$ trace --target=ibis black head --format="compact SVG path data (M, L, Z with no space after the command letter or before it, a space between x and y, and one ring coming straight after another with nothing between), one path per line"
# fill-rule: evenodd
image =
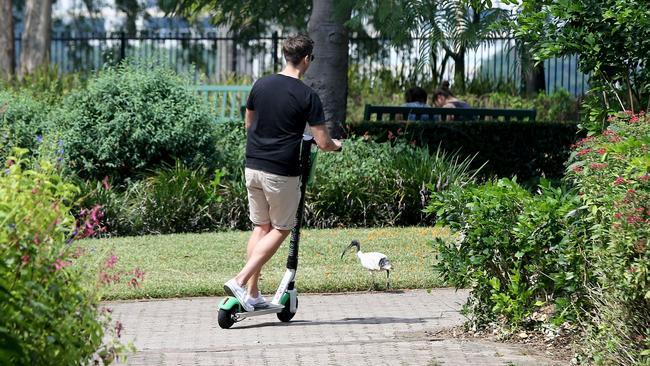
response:
M357 240L355 239L351 241L351 242L345 249L341 255L341 258L344 258L343 257L348 250L349 249L354 247L358 248L357 249L358 252L360 249L360 242Z

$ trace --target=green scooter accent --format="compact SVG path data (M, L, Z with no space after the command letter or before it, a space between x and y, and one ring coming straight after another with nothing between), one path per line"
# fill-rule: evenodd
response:
M221 310L230 310L235 306L237 306L238 311L240 307L239 303L235 297L227 297L220 303L219 308Z
M224 299L219 305L219 309L227 311L233 309L233 307L236 307L236 310L240 312L244 312L240 305L238 301L235 297L229 296ZM290 296L289 293L285 292L282 296L280 300L280 304L285 305L286 305L289 300Z

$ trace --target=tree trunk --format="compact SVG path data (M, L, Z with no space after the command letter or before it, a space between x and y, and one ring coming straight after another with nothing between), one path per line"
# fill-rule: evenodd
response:
M49 64L51 32L51 20L52 0L27 0L25 4L24 17L24 24L21 43L20 68L20 76L21 78L28 74L32 73L41 66Z
M522 67L522 74L523 90L526 97L531 98L535 97L539 93L546 93L545 72L543 63L535 64L531 56L528 48L525 45L522 49L521 63Z
M454 60L454 82L453 89L455 94L463 94L465 91L465 47L461 46L457 54L451 55Z
M15 65L13 21L13 0L0 0L0 24L3 24L0 28L0 77L8 81L13 76Z
M314 50L315 59L305 75L305 83L314 89L322 100L328 127L333 137L340 137L342 133L341 123L345 121L346 113L348 78L347 72L348 68L348 54L349 50L348 31L343 24L351 16L351 9L346 10L342 19L337 19L334 13L334 0L313 0L312 12L308 24L309 35L315 41Z

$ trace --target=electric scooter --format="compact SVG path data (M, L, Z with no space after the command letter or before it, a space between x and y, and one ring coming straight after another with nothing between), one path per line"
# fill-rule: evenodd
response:
M313 174L316 156L316 149L311 147L315 144L313 137L308 135L303 135L300 157L301 173L301 196L296 214L295 222L296 224L291 233L289 250L285 273L270 304L266 307L249 312L245 311L237 299L232 296L227 297L219 304L218 323L222 329L228 329L238 322L250 317L271 314L277 314L277 318L283 322L289 322L297 312L298 304L297 291L295 287L295 278L298 260L300 233L303 217L306 187Z

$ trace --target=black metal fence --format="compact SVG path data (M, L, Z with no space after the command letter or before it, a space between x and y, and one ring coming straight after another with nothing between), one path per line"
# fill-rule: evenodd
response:
M282 37L275 34L250 40L242 40L213 33L198 34L170 32L129 35L122 33L54 34L51 43L51 63L62 72L78 72L99 70L106 64L114 64L127 57L151 57L165 60L179 72L188 72L208 83L219 83L234 76L247 76L254 79L264 74L279 70L282 66L281 47ZM408 46L394 47L388 40L371 38L361 39L352 38L350 42L350 63L362 77L372 79L388 73L405 83L436 79L453 80L454 60L441 61L445 51L441 49L434 51L436 63L428 62L425 67L416 67L426 48L425 43L416 38ZM468 82L475 81L497 84L510 84L517 88L521 85L521 67L513 38L497 38L484 41L478 48L467 51L465 58L465 77ZM565 57L544 61L547 91L551 92L558 88L563 88L575 95L582 95L588 88L588 77L578 71L576 57ZM19 34L16 38L16 56L19 63L20 45Z

